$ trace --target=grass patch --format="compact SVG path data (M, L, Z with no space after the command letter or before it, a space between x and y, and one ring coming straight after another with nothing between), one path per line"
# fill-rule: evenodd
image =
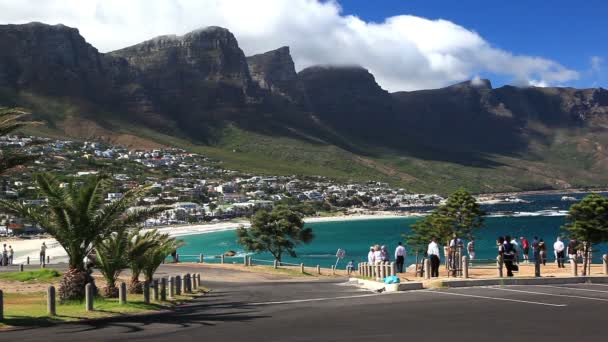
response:
M51 282L57 278L61 277L61 273L56 270L52 269L41 269L37 270L28 271L20 272L12 272L0 273L0 280L4 280L24 282Z
M94 311L88 313L85 309L85 303L78 301L72 301L61 304L57 301L56 316L49 316L46 311L46 294L42 292L24 294L20 293L4 293L4 320L0 323L0 327L5 326L27 327L28 326L48 326L60 322L78 321L83 319L100 318L118 316L156 311L170 308L176 304L193 298L196 294L192 296L180 296L170 301L145 304L143 301L143 295L131 294L127 296L128 303L123 305L118 302L118 299L110 298L96 297L94 303Z

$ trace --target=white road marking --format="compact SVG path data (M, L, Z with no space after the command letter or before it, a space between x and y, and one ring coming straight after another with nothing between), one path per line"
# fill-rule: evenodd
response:
M489 289L493 289L495 290L506 291L524 293L533 294L544 295L548 296L563 297L574 298L591 300L608 302L608 299L603 299L591 297L578 296L572 295L567 295L555 294L540 292L530 291L520 290L510 289L495 287L486 287Z
M418 291L416 292L432 293L436 293L455 296L459 296L476 298L487 299L491 300L504 301L520 303L539 305L557 307L564 307L568 305L564 304L555 304L539 302L513 299L492 297L476 295L457 293L448 292L440 291Z
M592 283L585 283L585 285L601 286L608 287L608 284L604 284Z
M579 288L563 286L559 286L543 285L538 285L536 286L543 287L551 288L566 289L580 291L594 292L607 293L608 293L608 291L604 290L599 290L583 288Z
M332 300L344 299L359 298L377 296L381 295L379 294L366 294L364 295L349 296L331 297L322 298L302 299L282 301L268 302L249 303L248 305L263 305L284 304L298 303L309 302L321 301Z

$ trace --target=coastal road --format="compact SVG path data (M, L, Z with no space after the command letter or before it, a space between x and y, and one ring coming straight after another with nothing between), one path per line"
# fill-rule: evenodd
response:
M0 341L174 341L385 341L406 340L429 341L562 341L577 340L600 341L608 338L608 286L593 284L546 286L517 286L427 290L385 294L376 294L350 286L343 280L289 280L277 278L250 282L218 281L202 283L213 292L167 314L68 324L0 333ZM221 279L223 270L204 269L202 278ZM191 268L178 267L162 268L162 272L192 272Z

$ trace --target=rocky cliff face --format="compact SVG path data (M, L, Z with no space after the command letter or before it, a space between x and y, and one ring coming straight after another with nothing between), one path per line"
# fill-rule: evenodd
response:
M31 23L23 25L0 25L0 87L7 87L12 89L33 91L53 96L75 96L93 98L101 98L106 95L111 87L111 80L104 71L104 65L103 56L80 35L78 30L61 25L47 25L39 23Z
M362 139L369 145L394 148L414 154L432 151L430 158L441 158L446 154L502 153L512 155L526 148L533 134L532 124L541 124L550 129L589 127L600 130L608 128L608 91L604 89L542 88L521 88L506 86L496 89L486 80L474 80L439 89L389 94L378 85L370 72L360 67L311 67L296 73L288 46L246 58L232 33L220 27L210 27L179 36L162 36L107 54L101 54L73 28L33 23L24 25L0 25L0 102L5 89L15 98L22 92L85 102L122 115L119 119L163 130L170 125L175 133L197 140L227 122L240 124L246 128L267 128L299 133L309 138L327 142L342 141L341 146L347 146L344 139L356 142Z
M304 100L304 90L298 79L293 60L290 54L289 47L285 46L275 50L260 54L247 57L247 61L251 76L259 88L269 91L271 94L286 98L289 102L300 103Z

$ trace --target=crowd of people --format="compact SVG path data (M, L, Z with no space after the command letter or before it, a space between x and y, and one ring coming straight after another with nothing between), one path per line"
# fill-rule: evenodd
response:
M498 253L502 258L509 277L513 276L513 272L517 271L519 262L528 263L538 261L541 265L546 265L548 259L547 250L547 242L535 235L531 243L525 236L518 237L500 236L496 241ZM447 263L452 270L459 269L459 256L467 254L470 261L476 260L476 244L475 239L471 237L465 245L463 240L454 234L452 239L442 250ZM576 239L570 239L567 245L558 236L553 245L555 260L559 268L565 268L565 261L572 259L579 261L583 259L581 246ZM425 255L429 260L431 277L438 277L441 260L440 245L437 238L432 238L428 245ZM375 245L370 247L367 260L368 264L375 265L391 261L391 257L386 246ZM400 241L394 251L395 268L397 273L403 273L406 255L406 249ZM352 260L346 268L352 272L355 264Z

